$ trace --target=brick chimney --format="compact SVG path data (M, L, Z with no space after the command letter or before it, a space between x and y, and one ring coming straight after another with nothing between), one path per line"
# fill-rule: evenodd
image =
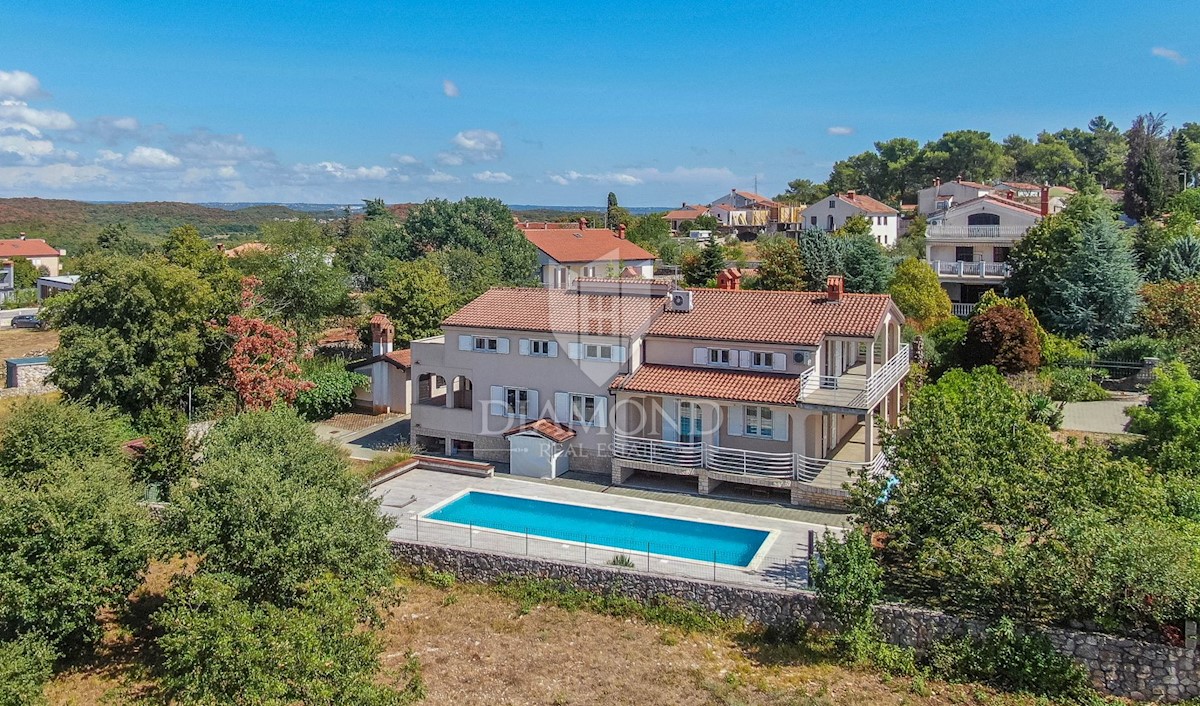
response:
M20 232L19 235L19 240L23 240L22 241L26 240L26 233L24 232Z
M731 267L723 270L718 274L717 279L718 289L725 290L740 290L740 281L742 277L741 270Z
M1009 200L1015 200L1016 195L1014 190L1009 190L1007 191L1006 192L1006 198Z
M393 351L394 335L394 326L386 315L380 313L373 316L370 320L372 348L372 356L385 355Z
M840 302L844 289L844 278L840 275L829 275L827 278L827 302Z
M1044 217L1049 215L1050 203L1050 187L1048 183L1044 183L1041 188L1040 201L1040 214Z
M847 191L847 196L850 200L854 200L856 196L856 190L851 189Z
M578 227L582 230L587 228L587 219L581 216L578 220Z

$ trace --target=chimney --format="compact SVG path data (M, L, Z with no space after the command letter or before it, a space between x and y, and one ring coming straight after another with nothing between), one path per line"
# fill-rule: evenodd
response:
M840 302L844 289L844 278L840 275L829 275L827 278L827 302Z
M26 240L26 233L24 232L20 232L19 235L19 240L23 240L22 241Z
M1050 188L1048 183L1044 183L1041 188L1040 208L1040 212L1043 217L1049 215L1050 201Z
M622 240L626 239L626 224L620 224L618 228L617 234L618 238L622 239Z
M719 273L717 279L718 289L725 290L740 290L740 280L742 275L739 269L731 267L723 270Z
M933 185L936 189L936 187L940 187L941 183L942 183L940 177L935 176L933 180Z
M856 190L851 189L847 191L847 196L850 200L854 200L856 196Z
M578 218L578 225L579 229L584 230L587 226L587 219L583 217Z
M1009 190L1007 191L1006 192L1006 198L1009 200L1015 200L1016 195L1014 190Z
M224 252L225 250L225 244L219 242L216 246L218 252Z
M372 356L385 355L393 351L394 327L386 315L380 313L373 316L370 320L372 348Z
M685 200L682 204L681 208L684 209L688 208L687 207L687 204Z

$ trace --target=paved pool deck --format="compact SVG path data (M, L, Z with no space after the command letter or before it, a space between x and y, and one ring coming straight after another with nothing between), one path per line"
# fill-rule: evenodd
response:
M545 482L504 475L481 478L417 468L374 487L373 495L381 499L381 511L398 523L389 534L390 539L462 547L574 563L609 564L618 554L633 563L627 570L794 590L805 587L807 580L807 548L810 529L820 536L831 525L780 518L738 509L761 510L762 505L724 501L721 508L652 499L590 489L578 483ZM772 534L750 567L742 568L716 562L702 562L680 559L654 551L634 551L502 532L419 519L425 512L471 489L551 501L571 503L713 523L763 529Z

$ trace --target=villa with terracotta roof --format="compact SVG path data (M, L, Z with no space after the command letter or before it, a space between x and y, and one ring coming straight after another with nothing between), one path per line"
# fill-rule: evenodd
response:
M10 260L14 258L24 258L40 270L44 268L44 274L51 276L57 276L60 271L60 258L66 255L65 251L57 249L51 246L43 239L27 238L23 232L19 238L9 239L0 239L0 260Z
M852 474L879 472L882 464L876 418L897 423L903 381L909 369L909 350L899 335L904 318L888 296L844 293L841 277L833 277L822 292L773 292L732 289L679 289L663 280L579 278L570 289L500 288L488 291L443 322L443 334L412 343L412 432L414 443L446 453L511 464L514 473L552 477L567 469L608 474L617 485L638 474L692 478L704 494L723 482L787 496L792 502L836 507L846 499L842 485Z
M854 216L862 216L871 224L871 233L877 242L886 247L892 247L896 244L898 236L899 211L871 197L850 190L845 193L836 193L815 201L805 209L801 215L804 227L833 231L844 226L847 220Z
M540 279L545 288L569 288L580 277L616 277L631 268L636 277L653 278L655 255L626 239L623 223L616 233L606 228L588 228L586 220L581 218L578 223L516 223L517 227L538 250Z
M956 315L968 316L984 293L1001 286L1009 273L1008 257L1011 249L1029 229L1051 211L1051 201L1048 187L1038 187L1040 205L1033 206L1017 198L1015 188L1001 193L992 192L962 201L951 201L947 207L929 214L926 232L926 259L937 274L942 285L949 295Z

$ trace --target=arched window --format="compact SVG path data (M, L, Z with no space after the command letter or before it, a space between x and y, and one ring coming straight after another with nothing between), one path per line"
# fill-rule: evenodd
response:
M473 385L470 379L464 376L458 376L453 379L452 384L452 407L462 409L473 409Z

